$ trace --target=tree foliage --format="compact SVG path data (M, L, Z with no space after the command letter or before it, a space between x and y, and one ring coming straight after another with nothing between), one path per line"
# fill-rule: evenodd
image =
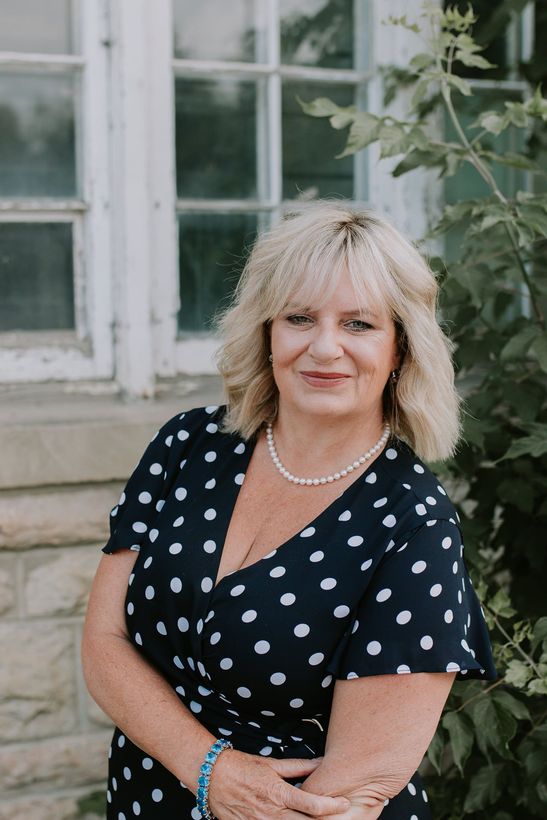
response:
M441 283L440 314L456 346L455 359L458 382L465 399L464 439L454 460L435 467L450 484L461 511L468 565L491 632L499 680L489 684L475 680L456 682L427 755L426 775L435 818L451 820L467 816L503 820L547 817L547 617L541 617L544 610L547 545L547 347L544 312L547 294L547 201L545 176L533 157L530 134L546 133L547 103L539 87L524 100L509 95L502 106L482 111L471 124L463 121L461 101L473 95L473 86L465 74L488 72L492 67L473 34L476 17L472 8L426 6L417 22L401 17L388 22L414 31L421 46L407 70L391 74L391 94L397 81L413 87L410 109L405 119L337 106L325 97L301 105L310 116L328 118L334 129L349 129L343 157L378 142L381 158L395 157L394 178L417 169L434 169L443 180L471 170L481 182L484 195L446 205L426 239L459 236L458 253L452 258L433 257L430 261ZM498 182L499 168L524 169L532 183L526 190L504 191ZM442 104L454 138L436 137L432 114ZM521 135L522 151L503 150L503 134Z

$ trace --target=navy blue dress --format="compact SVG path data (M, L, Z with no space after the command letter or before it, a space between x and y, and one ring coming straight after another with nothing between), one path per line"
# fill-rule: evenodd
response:
M335 680L372 675L456 671L458 679L496 679L485 620L465 567L458 515L437 478L398 437L392 437L375 461L305 528L257 562L225 576L214 586L229 522L256 443L218 430L225 406L207 406L180 413L165 424L151 441L111 514L111 535L102 552L127 548L139 550L125 598L127 631L136 649L164 676L185 706L215 736L229 738L238 750L263 756L308 758L323 755ZM199 818L193 794L176 777L115 729L109 754L109 774L106 804L108 820ZM387 820L424 820L431 816L421 778L415 773L406 787L381 812Z

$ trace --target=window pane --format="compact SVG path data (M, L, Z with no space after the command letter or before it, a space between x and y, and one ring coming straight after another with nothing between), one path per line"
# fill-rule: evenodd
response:
M364 35L359 30L358 21L354 19L354 7L362 8L363 0L280 0L281 22L281 62L285 64L294 64L346 69L355 67L355 55L354 32Z
M176 100L176 141L177 187L179 197L204 198L256 198L257 186L256 161L256 135L257 125L256 106L257 84L253 81L241 81L229 78L223 78L216 80L197 80L177 79L175 92Z
M69 197L76 195L75 128L74 115L74 77L56 74L8 73L0 74L0 197L28 197L32 196Z
M314 197L318 196L339 195L352 199L354 194L353 175L354 161L352 157L334 159L344 149L348 131L337 131L333 129L327 119L317 119L304 114L296 98L309 101L318 97L329 97L341 106L354 105L354 88L349 86L319 84L310 82L285 82L283 89L283 198L288 199L298 198L303 194Z
M0 50L10 51L66 54L74 52L73 37L72 0L4 0L0 0Z
M193 213L179 215L179 251L181 307L179 315L179 329L184 330L211 330L210 322L214 313L232 293L243 267L247 253L256 235L257 227L257 214L197 214Z
M175 47L174 52L177 58L192 59L261 62L266 60L265 47L265 8L267 0L208 0L200 3L195 0L174 0Z
M72 254L72 225L68 223L18 223L0 222L0 290L2 294L0 301L0 331L74 329L74 304Z

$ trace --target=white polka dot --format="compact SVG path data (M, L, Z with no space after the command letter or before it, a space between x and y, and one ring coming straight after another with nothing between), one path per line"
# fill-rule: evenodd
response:
M138 499L140 503L147 504L151 502L152 501L152 497L150 493L146 491L144 491L139 494Z
M285 593L280 597L280 601L282 605L287 606L291 605L295 602L296 598L296 596L292 593Z
M264 640L257 641L254 646L254 649L257 654L266 654L270 649L270 645L268 641Z
M173 523L173 527L180 527L184 522L184 517L182 516L178 516Z
M374 508L379 508L385 505L388 501L387 497L383 497L381 498L376 500L373 505Z
M185 617L179 617L177 624L178 628L181 632L185 632L189 630L189 622L187 618Z
M417 792L416 788L413 784L409 782L407 786L408 791L409 791L412 796L415 796Z
M153 558L152 556L149 556L145 561L143 565L144 568L146 569L152 564Z
M169 552L174 555L178 554L181 552L182 548L182 544L178 542L174 542L176 543L171 544L169 548Z
M210 642L213 646L214 645L220 641L221 637L221 633L217 631L218 632L213 633L210 638Z
M132 809L135 816L139 816L141 812L141 807L138 801L134 801L132 805Z
M456 672L460 671L460 667L458 663L454 662L449 662L446 667L446 671L449 672Z
M157 475L161 474L163 469L160 463L155 462L157 463L154 463L150 466L149 471L152 475Z
M184 665L178 655L175 655L173 659L174 664L180 669L184 669Z
M349 510L345 510L339 515L338 520L341 521L347 521L351 519L351 511Z
M204 514L204 518L207 520L213 520L215 519L217 514L215 509L211 508L210 508L206 510Z
M458 562L456 561L454 561L452 566L452 570L453 574L457 574L458 570Z
M430 590L430 594L432 597L436 597L440 595L442 591L442 584L438 583L432 586Z
M396 622L401 625L403 625L407 623L411 620L412 616L411 612L407 610L403 610L398 613L396 617Z
M340 605L335 608L333 613L336 618L342 618L346 617L349 613L350 612L350 608L346 605Z
M203 629L204 622L202 618L201 618L197 621L196 628L196 632L200 635Z
M416 464L412 466L416 473L423 474L425 471L423 466L419 464Z
M241 619L244 623L249 623L253 622L256 618L257 614L256 610L252 609L248 609L250 610L247 610L242 614Z
M350 537L347 542L349 546L354 547L360 546L363 542L364 540L362 536L358 535L353 535L355 536Z
M310 628L308 624L301 623L294 627L294 633L296 637L306 637L310 632Z
M371 472L366 475L365 481L370 484L374 484L377 480L377 476L375 472Z
M187 440L189 438L189 434L187 430L182 429L180 430L179 430L177 434L177 438L181 441Z
M215 461L217 457L217 453L214 451L208 451L205 455L204 457L205 461L209 462L210 463Z
M202 710L202 706L199 702L192 700L191 699L189 706L190 706L190 710L194 713L200 713Z
M214 413L218 408L220 406L216 405L209 405L205 407L205 412L209 414L210 415Z
M427 496L425 500L429 505L435 505L437 502L435 498L431 496Z
M376 601L379 602L383 602L387 600L391 597L392 591L388 588L384 588L377 593L376 597Z
M178 593L181 591L182 587L182 582L180 578L179 577L175 577L171 579L170 583L170 587L173 592Z
M201 820L202 816L201 811L195 806L191 811L191 812L190 816L192 820Z
M427 510L425 506L422 504L416 504L415 509L416 513L421 516L427 514Z
M356 618L353 624L352 630L352 634L354 634L357 630L359 627L359 620Z
M270 677L270 682L275 685L282 685L286 680L286 676L284 673L280 672L274 672Z
M332 578L333 577L329 577L324 579L320 582L320 587L324 590L329 590L333 589L336 585L337 583L336 579Z
M396 524L396 519L394 515L390 514L383 519L382 524L387 527L391 528L392 527Z
M184 697L186 693L184 688L182 685L178 685L175 689L175 691Z
M433 640L431 636L429 635L424 635L420 640L420 645L422 649L427 650L431 649L433 645Z
M366 571L372 564L372 559L367 559L360 567L362 571Z
M460 604L462 604L463 598L461 590L458 590L457 597L459 605Z
M234 477L234 482L239 485L242 485L243 481L244 481L245 475L244 473L239 473Z
M227 670L233 667L233 660L230 658L226 657L221 660L219 665L223 670Z
M149 770L152 769L153 764L153 760L149 757L145 757L142 761L142 765L145 770Z
M215 423L211 422L209 423L208 423L206 427L206 431L212 434L217 432L219 426Z
M273 751L271 746L266 746L261 749L260 748L259 754L265 756L271 755L272 751Z
M448 549L452 545L452 541L451 537L446 536L442 541L442 546L444 549Z
M407 664L402 664L398 666L396 670L397 674L407 674L411 672L410 668Z
M157 803L161 801L163 798L163 792L158 788L154 788L151 795L153 801Z
M422 797L425 803L426 802L427 804L428 800L428 797L425 791L425 790L422 789Z
M210 478L205 484L205 488L209 490L210 489L214 489L216 485L216 481L214 478Z
M330 684L332 682L333 676L331 675L327 675L323 680L321 683L322 688L327 688Z
M125 779L128 780L130 780L132 775L131 776L131 771L129 767L125 766L123 770L123 774Z
M147 600L151 600L154 598L155 592L154 587L150 585L148 585L145 590L145 596Z
M300 533L300 537L304 537L305 538L313 536L315 533L315 528L311 526L305 529Z
M281 566L277 566L272 569L269 574L271 577L276 578L282 577L285 573L286 571L285 567Z
M201 582L201 587L202 591L206 593L211 591L213 587L213 582L212 578L208 577L204 577Z
M159 634L163 635L167 635L167 631L164 622L161 621L156 624L156 628Z
M385 453L385 454L388 459L392 460L396 459L398 454L396 450L392 448L388 448Z
M135 641L138 645L142 646L143 644L142 638L139 632L136 632L135 635Z
M236 597L242 594L245 590L245 586L243 584L239 584L235 586L230 590L230 595L234 597Z
M304 703L304 701L300 698L293 698L289 703L289 705L293 708L300 708Z
M320 664L324 659L324 653L320 652L316 652L318 653L313 653L309 658L308 660L309 664L314 666Z
M118 741L118 747L122 749L125 744L125 741L126 739L124 735L123 734L119 736Z
M468 652L470 652L470 649L468 644L466 640L462 638L461 643L462 647Z
M369 655L378 655L381 651L381 646L380 642L376 641L372 641L367 644L366 649Z
M216 549L216 545L215 541L211 540L207 540L203 545L203 549L208 553L214 553Z
M444 619L447 624L452 622L453 620L453 612L451 609L447 609L444 614Z
M309 560L312 562L318 562L324 559L324 553L319 550L314 552L310 555Z
M414 574L418 574L424 571L425 570L427 565L425 561L421 560L419 560L412 565L411 569Z
M246 698L250 698L252 693L251 692L247 687L241 686L237 688L237 694L241 697Z
M132 528L135 532L140 533L145 533L148 529L147 525L143 522L138 521L133 523Z
M127 609L127 613L130 615L132 615L134 611L134 605L132 602L128 602Z

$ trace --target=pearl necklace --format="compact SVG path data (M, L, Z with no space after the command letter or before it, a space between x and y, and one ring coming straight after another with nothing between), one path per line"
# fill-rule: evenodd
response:
M319 478L300 478L295 476L286 469L279 458L275 446L272 427L271 423L267 423L267 439L268 447L273 463L283 477L293 483L301 485L316 486L332 482L346 476L350 473L364 464L383 447L389 436L391 431L390 425L386 423L381 437L375 445L353 462L338 472Z

